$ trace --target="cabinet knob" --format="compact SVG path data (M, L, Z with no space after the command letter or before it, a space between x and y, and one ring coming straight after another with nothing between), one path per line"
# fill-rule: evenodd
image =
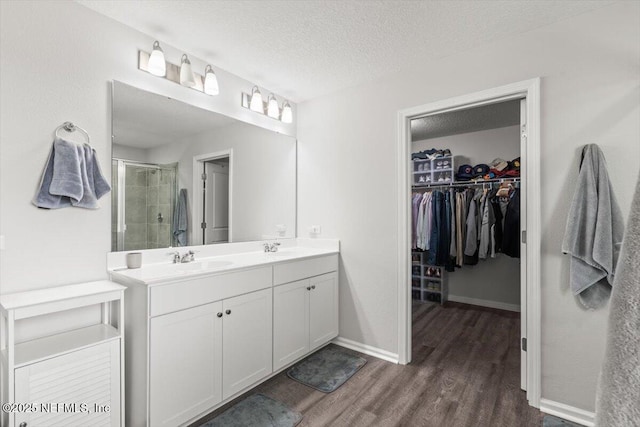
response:
M229 309L228 309L224 312L228 315L232 314L231 313L231 310Z
M311 287L306 287L306 289L310 291L311 289Z
M25 422L23 422L19 424L19 427L27 427L27 423Z
M312 290L316 288L315 284L314 286L313 284L311 287Z
M218 312L217 315L218 319L219 318L223 316L223 313L222 312Z

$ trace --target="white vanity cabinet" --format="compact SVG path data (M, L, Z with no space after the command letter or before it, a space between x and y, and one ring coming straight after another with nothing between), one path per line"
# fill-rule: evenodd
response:
M127 286L127 335L126 356L127 426L184 426L224 404L330 341L338 335L338 254L332 252L300 258L282 259L286 255L255 254L256 265L246 262L242 267L229 271L207 272L191 275L177 275L146 282L136 276L142 272L112 271L112 279ZM216 261L203 261L214 266Z
M278 370L330 341L338 335L338 286L337 269L338 263L337 255L274 265L274 322L273 326L274 352L274 371ZM305 275L313 277L287 282Z
M223 365L224 371L222 375L223 383L222 393L224 400L272 373L272 290L271 288L232 298L223 301Z
M150 425L155 426L174 426L197 416L227 398L269 375L272 371L271 331L272 311L272 297L270 288L216 302L150 318L150 352L149 356L150 374Z
M128 397L127 426L179 426L210 410L226 398L268 376L272 371L272 267L267 266L220 274L206 275L191 279L183 278L168 281L152 286L128 279L122 275L113 275L114 279L128 286L128 324L131 330L127 337L128 348L126 354L126 388L130 393Z
M222 310L222 302L216 302L151 318L149 332L150 352L149 356L150 424L156 426L174 426L199 414L218 403L222 400L222 319L217 316Z

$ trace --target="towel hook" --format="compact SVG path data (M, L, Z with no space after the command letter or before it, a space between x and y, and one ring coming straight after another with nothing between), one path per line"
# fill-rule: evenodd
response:
M68 121L66 122L56 128L55 133L55 137L59 137L58 131L63 130L64 130L70 133L74 132L77 130L84 134L86 138L86 143L90 145L90 139L89 135L87 131L71 122Z

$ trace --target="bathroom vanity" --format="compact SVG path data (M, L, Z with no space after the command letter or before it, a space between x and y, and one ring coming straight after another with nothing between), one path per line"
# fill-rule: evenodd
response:
M252 251L211 256L201 254L195 262L172 264L168 262L150 264L134 270L113 268L110 272L112 280L128 287L126 294L126 426L175 426L188 424L274 375L329 342L338 335L338 243L334 245L325 248L294 246L272 253ZM244 242L243 248L256 247Z

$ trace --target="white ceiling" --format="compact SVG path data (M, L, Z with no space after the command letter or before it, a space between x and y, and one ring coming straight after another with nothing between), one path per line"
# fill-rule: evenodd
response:
M143 149L157 147L183 140L190 136L238 122L234 119L209 111L163 96L144 91L120 82L114 82L113 111L112 115L114 143L121 145Z
M326 0L208 1L152 1L76 0L81 4L208 62L297 102L306 100L364 82L378 79L388 74L460 52L483 44L550 24L614 2L606 1L490 0L460 1L351 0L339 1Z

